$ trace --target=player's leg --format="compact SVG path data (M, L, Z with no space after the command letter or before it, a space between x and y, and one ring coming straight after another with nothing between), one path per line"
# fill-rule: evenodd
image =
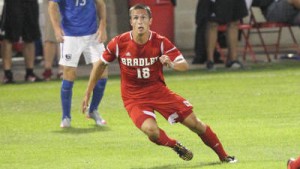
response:
M189 150L184 147L184 146L174 139L169 137L165 132L165 131L158 127L157 123L155 119L156 117L152 110L148 108L148 109L144 107L140 107L136 105L131 110L130 108L129 114L131 118L135 124L141 131L147 135L150 141L158 145L169 147L173 149L183 160L191 160L193 157L193 153Z
M236 159L233 157L228 155L225 151L219 139L212 129L207 125L201 121L196 117L194 113L191 113L190 115L185 118L182 122L182 124L189 128L189 129L197 134L207 146L214 150L217 155L222 162L227 162L232 163L236 162Z
M148 136L149 140L158 145L165 146L172 148L179 156L181 158L188 161L192 159L193 158L193 154L190 150L186 149L183 145L174 139L168 137L164 130L158 127L156 122L155 119L151 118L147 118L143 123L140 129L142 131Z
M100 104L104 94L106 86L107 80L107 76L108 72L107 68L106 68L101 78L96 84L93 90L93 93L90 105L88 110L87 117L91 118L95 120L96 125L102 126L106 125L107 122L105 121L98 110L98 108Z
M61 127L69 127L72 125L70 124L71 118L71 110L72 96L72 92L74 81L76 78L76 71L80 56L82 49L81 51L82 46L79 38L69 37L65 36L64 39L64 43L61 43L60 46L62 53L59 63L59 64L63 66L63 78L61 88L61 94L62 114L62 118Z
M107 76L108 72L107 68L106 68L100 80L99 79L96 85L93 90L93 95L91 101L90 107L89 108L89 112L97 111L98 109L99 104L100 104L103 97L106 86L107 80Z
M173 148L175 146L176 142L176 140L169 137L166 134L163 130L159 128L154 118L151 117L147 117L149 118L145 119L140 128L140 130L148 136L149 140L158 145L161 145Z
M162 115L172 124L178 122L182 123L184 125L194 132L202 139L204 143L215 151L219 157L221 161L228 162L236 162L235 158L227 155L224 150L222 145L217 136L210 127L198 119L192 111L193 107L189 102L180 96L172 92L167 89L161 88L160 91L161 95L158 94L157 99L156 97L156 102L159 103L152 106L156 110Z
M108 68L106 68L101 77L101 78L96 84L93 90L93 93L87 116L95 120L96 124L97 125L101 126L106 125L106 121L101 117L99 112L98 109L99 106L103 97L105 90L108 77ZM104 45L97 42L96 41L95 35L91 35L90 37L93 42L91 46L89 46L85 49L83 53L87 64L92 63L93 63L93 68L91 69L94 69L94 63L95 63L99 60L99 56L101 56L105 50Z
M63 66L63 78L61 88L61 98L62 110L63 114L62 115L62 119L61 126L59 126L63 128L67 127L70 127L71 117L71 110L72 96L72 92L74 81L76 77L76 68L67 66Z

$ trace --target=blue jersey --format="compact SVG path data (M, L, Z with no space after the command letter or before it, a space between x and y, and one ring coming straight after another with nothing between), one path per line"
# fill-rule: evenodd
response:
M95 2L94 0L51 0L58 3L61 16L61 22L62 28L66 36L81 36L90 35L96 33L98 27L97 24L97 14Z

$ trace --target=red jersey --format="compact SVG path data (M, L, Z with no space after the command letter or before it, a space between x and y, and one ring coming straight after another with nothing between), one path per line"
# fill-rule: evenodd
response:
M155 95L161 95L160 88L166 88L166 87L163 75L163 66L159 60L160 55L166 55L173 61L183 58L182 53L166 38L154 32L151 32L149 39L144 45L140 45L133 41L133 38L131 32L127 32L113 38L108 44L107 49L103 55L101 59L106 63L110 63L116 59L118 60L121 72L121 87L122 97L124 102L128 99L132 99L140 101L147 98L147 100L151 98L155 98Z

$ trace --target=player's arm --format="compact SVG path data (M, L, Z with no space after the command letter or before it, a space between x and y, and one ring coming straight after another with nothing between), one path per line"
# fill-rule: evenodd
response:
M181 56L177 57L174 61L170 61L172 60L166 55L162 55L159 59L162 64L167 66L168 67L178 71L184 71L188 70L188 64L186 60L185 60L183 56Z
M97 82L100 78L102 75L104 71L107 66L106 62L105 64L101 59L92 66L96 67L92 69L89 80L87 88L85 94L82 104L82 112L85 113L86 109L88 106L89 101L91 94L92 93L95 86Z
M53 1L49 1L48 10L48 11L53 28L55 33L56 39L58 42L62 42L64 41L63 36L64 34L62 29L60 25L59 9L58 4L58 3Z
M99 23L98 32L97 30L98 37L98 41L101 43L105 42L107 40L106 23L107 18L106 14L107 16L106 9L106 5L104 1L105 0L95 0L96 4L97 11L100 22Z

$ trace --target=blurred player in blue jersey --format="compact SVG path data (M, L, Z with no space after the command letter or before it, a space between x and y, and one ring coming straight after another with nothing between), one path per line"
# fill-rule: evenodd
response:
M64 128L71 126L71 113L72 91L73 86L76 75L76 71L81 54L83 54L86 64L93 63L93 67L92 71L94 71L94 65L100 58L105 48L103 42L107 40L106 25L106 5L104 0L50 0L48 10L57 41L60 42L61 52L61 56L59 64L63 66L63 79L61 89L62 119L60 127ZM98 111L98 107L103 96L107 80L107 69L102 76L93 90L93 96L87 113L87 117L94 119L97 125L102 126L106 124L106 122L100 115ZM61 21L59 18L59 13L61 17ZM99 18L99 24L97 23Z

